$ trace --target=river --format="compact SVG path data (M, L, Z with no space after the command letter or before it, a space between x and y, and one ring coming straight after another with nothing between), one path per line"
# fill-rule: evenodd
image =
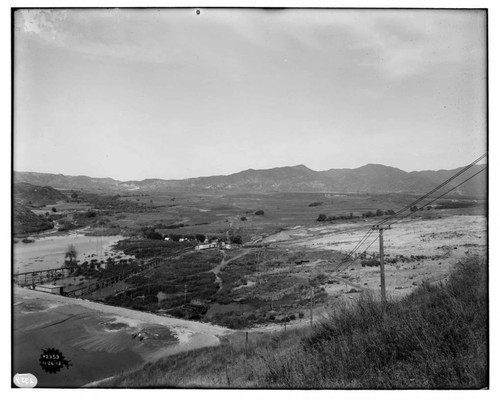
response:
M87 236L80 233L76 234L40 237L35 239L34 243L24 243L20 241L13 246L14 264L14 273L18 273L49 269L53 269L61 267L64 262L64 256L69 246L73 245L77 251L77 258L80 262L89 261L92 259L105 260L109 257L125 256L123 252L112 250L111 247L124 237L119 235L111 236Z

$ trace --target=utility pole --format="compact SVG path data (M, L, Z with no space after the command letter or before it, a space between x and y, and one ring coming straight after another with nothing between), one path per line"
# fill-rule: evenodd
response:
M371 229L379 231L379 243L380 263L381 285L381 295L382 305L385 312L386 300L385 276L384 261L384 252L383 235L383 231L387 229L391 229L390 225L384 227L380 225L374 225Z
M311 285L310 292L310 320L311 330L313 327L313 288Z
M246 332L245 347L245 359L249 358L248 357L248 331Z

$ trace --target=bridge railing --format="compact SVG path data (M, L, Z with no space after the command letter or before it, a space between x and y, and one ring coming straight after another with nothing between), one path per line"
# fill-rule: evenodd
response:
M156 258L142 263L135 268L125 273L121 273L107 278L100 281L96 282L67 291L64 291L64 295L70 297L80 297L87 294L90 294L98 290L109 286L120 281L124 280L129 277L136 274L150 269L156 267L160 264L166 260L166 258Z

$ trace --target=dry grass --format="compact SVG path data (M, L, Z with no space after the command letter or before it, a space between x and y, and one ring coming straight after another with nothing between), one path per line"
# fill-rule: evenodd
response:
M196 387L323 388L479 388L488 386L488 314L486 262L476 256L459 263L446 284L436 285L424 284L407 297L399 301L389 301L385 314L381 309L381 303L366 295L353 305L345 305L333 310L330 316L315 327L312 333L306 328L271 334L252 333L247 352L244 333L234 335L215 348L202 349L170 357L136 371L124 374L108 382L104 386L147 387Z

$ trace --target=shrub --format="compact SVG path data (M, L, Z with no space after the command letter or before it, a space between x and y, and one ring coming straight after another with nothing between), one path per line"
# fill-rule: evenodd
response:
M258 215L264 215L264 211L262 210L258 210L253 214Z
M380 302L364 294L355 305L344 305L333 312L329 318L316 325L312 335L303 339L300 347L279 357L268 357L266 364L268 370L264 378L266 383L273 387L340 388L427 388L453 389L466 388L482 388L488 386L488 308L486 262L477 258L472 258L459 265L452 274L447 284L434 285L424 284L402 301L389 301L383 314Z
M231 237L231 242L235 244L241 244L243 243L242 239L240 235L236 235Z

